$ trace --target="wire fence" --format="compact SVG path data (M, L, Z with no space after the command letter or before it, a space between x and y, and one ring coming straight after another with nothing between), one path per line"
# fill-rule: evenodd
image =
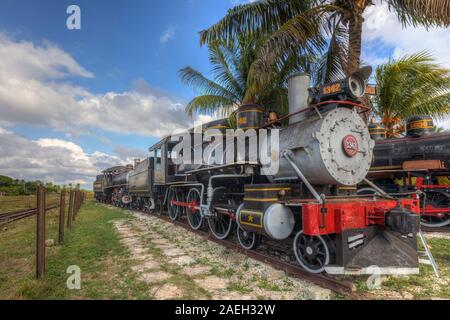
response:
M64 240L64 235L65 229L72 229L76 217L86 197L85 193L79 190L63 191L58 194L47 194L45 187L39 186L35 196L17 197L12 197L15 199L8 199L2 198L0 201L0 208L15 208L12 211L0 213L0 226L1 226L36 215L36 278L40 279L43 278L45 271L45 263L46 217L46 212L59 208L58 242L62 244ZM66 194L68 194L68 200L66 203ZM66 218L66 210L67 212L67 221Z

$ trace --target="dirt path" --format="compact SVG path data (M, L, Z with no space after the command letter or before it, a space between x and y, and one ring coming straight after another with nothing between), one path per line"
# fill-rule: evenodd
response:
M123 244L129 250L133 265L132 270L138 274L140 281L144 282L150 286L149 298L160 299L203 299L226 300L237 299L241 300L262 299L330 299L331 292L308 282L287 276L282 271L278 271L269 266L212 242L205 240L201 237L182 228L156 218L137 212L130 212L128 220L116 221L115 226Z

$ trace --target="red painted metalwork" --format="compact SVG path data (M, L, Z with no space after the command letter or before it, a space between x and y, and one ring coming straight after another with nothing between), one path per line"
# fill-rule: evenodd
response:
M323 205L316 203L302 204L302 212L303 230L305 234L310 236L342 233L345 230L364 228L372 225L385 226L385 217L388 212L399 205L419 215L421 211L419 199L384 200L347 199L341 202L335 201L327 203Z
M327 100L302 109L284 116L274 121L269 122L263 127L267 127L271 125L281 121L289 118L295 115L312 110L320 106L333 103L335 104L342 105L349 105L363 109L363 110L358 113L363 113L367 112L371 110L371 108L361 104L350 101L344 100Z
M450 208L442 208L436 207L431 204L426 204L424 209L422 211L422 215L427 216L444 217L445 215L446 214L450 213ZM450 186L446 185L428 185L424 184L424 180L425 181L423 177L418 177L415 184L415 190L420 190L445 189L446 190L450 189Z
M424 214L422 215L429 216L444 217L446 213L447 214L450 213L450 208L441 208L435 207L432 205L426 205L425 207Z
M416 179L415 188L416 190L429 189L450 189L450 186L448 185L432 185L424 184L424 179L423 177L419 177Z
M177 200L172 200L171 203L172 206L178 206L187 208L192 211L200 211L199 203L194 201L195 202L189 202L191 203L186 202L176 201Z

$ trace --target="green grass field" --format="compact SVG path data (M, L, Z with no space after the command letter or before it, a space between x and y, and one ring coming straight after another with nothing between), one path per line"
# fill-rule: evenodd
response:
M47 248L47 261L45 278L41 280L35 280L35 221L34 217L9 224L7 230L0 230L0 299L143 299L148 298L146 286L136 280L136 274L130 272L128 254L120 243L113 227L112 220L127 218L121 210L107 208L92 201L88 201L83 207L79 214L71 231L66 231L65 244ZM66 286L67 278L71 275L66 273L67 268L72 265L78 265L81 269L81 290L69 290ZM57 239L58 215L54 210L47 215L47 239Z

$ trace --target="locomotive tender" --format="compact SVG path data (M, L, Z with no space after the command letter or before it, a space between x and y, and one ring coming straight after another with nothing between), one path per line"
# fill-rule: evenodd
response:
M282 125L287 117L264 123L263 109L254 105L243 106L236 111L237 128L247 131L263 127L279 129L279 146L268 143L271 154L279 155L279 171L263 176L261 162L246 159L227 164L217 164L206 162L201 165L177 164L180 156L173 151L177 143L168 136L149 149L150 157L140 162L136 162L133 171L109 169L95 181L97 199L161 214L166 207L170 219L175 220L185 216L193 230L207 226L217 239L226 239L235 229L240 246L248 250L255 249L261 241L267 238L280 241L291 241L298 263L309 272L318 273L325 271L341 272L349 268L358 268L362 274L372 265L377 265L382 270L396 268L418 272L418 262L416 236L419 226L419 199L412 197L397 199L377 195L361 196L354 194L355 185L365 179L372 161L374 143L360 114L366 110L359 102L372 69L365 67L344 80L309 90L309 76L305 74L294 75L289 81L289 124ZM227 119L205 125L202 129L217 129L225 136L229 135L229 123ZM127 185L113 186L109 184L116 175L127 178ZM206 150L211 142L205 141L190 147ZM220 146L225 156L231 151L226 144ZM195 132L191 129L188 135L195 136ZM101 180L104 184L100 191Z

